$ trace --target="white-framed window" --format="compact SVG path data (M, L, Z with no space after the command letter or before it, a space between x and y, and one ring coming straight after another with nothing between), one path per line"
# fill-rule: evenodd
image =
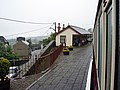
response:
M60 38L60 43L66 43L66 35L61 35Z
M110 6L107 11L106 14L106 71L105 78L106 76L105 81L106 85L105 86L106 90L110 90L111 78L111 74L112 60L112 7Z

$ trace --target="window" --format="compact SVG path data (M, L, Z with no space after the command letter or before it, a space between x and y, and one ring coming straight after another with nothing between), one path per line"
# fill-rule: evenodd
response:
M106 30L106 75L105 73L106 77L105 79L107 80L105 80L106 84L105 87L106 85L106 90L110 90L111 78L111 67L112 63L111 65L112 61L112 8L111 7L107 10L106 15L107 13L106 18L106 25L107 23Z
M117 11L116 16L116 54L115 67L115 78L114 89L116 90L120 90L120 0L116 1L116 13Z
M99 35L98 33L99 37L99 41L98 48L99 46L98 50L99 48L98 53L98 71L99 83L101 86L101 75L102 61L102 16L101 14L99 21L99 33L98 31Z
M60 36L60 43L66 43L66 36Z

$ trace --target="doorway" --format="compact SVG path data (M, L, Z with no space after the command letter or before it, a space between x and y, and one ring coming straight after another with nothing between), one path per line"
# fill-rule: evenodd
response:
M75 46L80 46L80 36L78 35L73 35L73 40L72 45Z

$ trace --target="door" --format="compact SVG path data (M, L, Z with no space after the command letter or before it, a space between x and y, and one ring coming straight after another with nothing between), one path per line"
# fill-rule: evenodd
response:
M61 35L60 38L60 43L64 44L62 45L65 46L66 46L66 35Z

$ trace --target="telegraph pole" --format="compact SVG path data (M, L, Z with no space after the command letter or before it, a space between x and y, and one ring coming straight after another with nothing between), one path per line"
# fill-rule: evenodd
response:
M55 30L54 28L56 34L56 22L54 23L55 25Z

